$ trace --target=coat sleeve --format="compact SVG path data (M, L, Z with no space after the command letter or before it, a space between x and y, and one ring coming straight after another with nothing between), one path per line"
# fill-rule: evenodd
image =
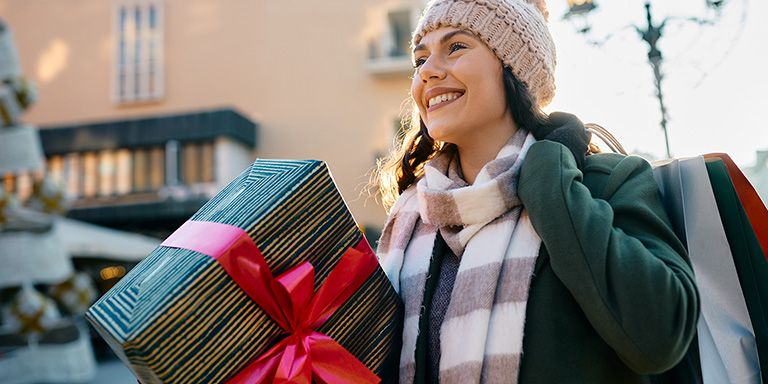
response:
M692 271L688 263L685 249L672 230L661 202L660 195L649 164L639 157L624 157L607 174L602 192L595 198L582 181L583 176L566 147L552 141L544 140L534 144L529 151L519 179L519 195L549 255L552 269L573 296L596 331L630 368L641 374L659 373L673 367L684 355L695 333L699 312L699 298Z

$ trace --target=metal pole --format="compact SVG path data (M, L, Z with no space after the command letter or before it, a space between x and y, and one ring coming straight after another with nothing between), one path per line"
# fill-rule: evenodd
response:
M666 149L666 154L668 158L672 158L669 142L667 124L667 112L664 102L661 81L663 77L661 70L662 55L657 46L657 42L662 35L662 31L664 23L658 26L653 24L651 12L651 4L647 1L645 4L646 11L647 25L647 30L638 30L643 40L649 45L648 58L654 72L656 92L659 103L661 114L661 126L664 134Z

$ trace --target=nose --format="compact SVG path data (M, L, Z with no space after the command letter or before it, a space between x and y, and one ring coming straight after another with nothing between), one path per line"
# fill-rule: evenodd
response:
M430 80L441 79L445 78L446 72L443 64L441 60L435 55L431 55L433 56L428 57L424 63L418 68L419 76L422 82L426 83Z

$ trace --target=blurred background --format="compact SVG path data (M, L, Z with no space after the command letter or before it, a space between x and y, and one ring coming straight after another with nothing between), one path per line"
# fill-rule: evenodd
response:
M326 161L347 204L370 241L376 240L387 213L366 188L375 161L389 150L408 111L406 102L413 70L409 53L409 37L426 2L422 0L267 0L0 0L0 118L0 256L5 264L0 271L0 383L66 382L133 383L130 372L114 359L105 343L82 322L81 312L256 158L320 159ZM758 112L768 105L767 2L740 0L623 1L549 0L550 27L558 48L557 95L546 111L564 110L609 129L629 152L654 160L716 152L727 152L745 172L765 201L768 197L768 128Z

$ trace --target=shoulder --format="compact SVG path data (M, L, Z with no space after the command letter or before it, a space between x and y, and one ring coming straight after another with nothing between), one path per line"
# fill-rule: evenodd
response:
M653 176L652 166L644 159L638 156L629 156L612 153L600 153L587 156L583 170L583 180L595 197L607 198L621 192L629 185L636 187L643 186L642 190L657 189L657 185Z
M584 168L584 173L593 173L610 175L617 171L634 171L651 170L650 164L644 159L638 156L630 155L625 155L614 153L598 153L586 157Z
M606 199L619 191L632 194L627 185L641 186L644 191L657 189L651 166L645 159L637 156L629 156L612 153L601 153L587 156L582 168L578 169L570 151L562 144L547 140L541 140L532 145L528 152L521 171L520 186L522 190L537 190L550 187L552 182L559 178L561 183L567 184L575 180L581 182L587 186L594 197Z

